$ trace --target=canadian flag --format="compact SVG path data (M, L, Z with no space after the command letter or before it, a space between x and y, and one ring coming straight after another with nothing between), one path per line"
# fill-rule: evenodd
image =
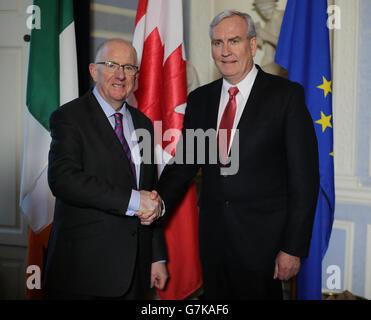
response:
M155 128L155 152L159 168L159 174L161 174L164 164L174 155L176 143L181 132L186 104L187 95L186 64L183 45L183 27L182 0L139 0L135 23L135 30L133 44L137 51L140 70L137 89L134 94L138 108L152 120ZM167 245L169 280L165 289L156 291L161 299L172 299L177 300L184 299L200 287L202 283L201 266L199 258L198 239L198 216L196 186L192 185L174 212L167 219L165 223L165 237Z

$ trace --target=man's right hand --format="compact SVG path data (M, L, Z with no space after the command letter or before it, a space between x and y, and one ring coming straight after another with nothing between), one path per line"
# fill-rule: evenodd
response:
M150 191L140 190L140 206L139 211L134 214L139 217L142 225L149 225L161 216L162 208L162 200L156 191L148 192Z

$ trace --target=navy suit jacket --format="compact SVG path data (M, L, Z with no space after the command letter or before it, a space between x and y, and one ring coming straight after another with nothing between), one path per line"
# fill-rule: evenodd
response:
M162 228L157 222L149 226L142 226L138 218L125 216L132 189L138 189L126 155L119 140L93 94L90 90L87 94L60 107L50 116L50 126L52 139L49 156L48 181L56 200L53 224L50 237L44 276L46 291L49 288L71 293L95 296L121 296L128 290L136 268L141 275L142 285L149 288L151 262L166 259L166 251ZM157 179L157 168L153 161L149 164L141 163L139 190L153 190ZM153 156L153 129L151 121L142 113L131 106L127 106L132 116L135 128L146 128L151 134Z

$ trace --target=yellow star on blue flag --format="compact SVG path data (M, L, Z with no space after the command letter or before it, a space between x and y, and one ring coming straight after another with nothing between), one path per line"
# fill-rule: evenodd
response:
M322 132L325 132L326 128L328 127L332 128L331 121L331 115L327 116L321 111L321 119L314 122L322 125Z
M324 91L324 97L326 98L329 92L332 93L332 91L331 87L332 81L327 81L327 79L323 76L322 75L323 81L324 82L320 85L316 87Z

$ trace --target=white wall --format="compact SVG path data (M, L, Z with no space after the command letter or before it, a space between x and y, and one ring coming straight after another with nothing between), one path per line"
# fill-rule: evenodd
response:
M341 286L339 291L347 290L364 297L371 298L371 166L370 148L371 144L370 135L371 123L370 119L371 113L369 89L371 85L369 53L371 49L371 24L369 19L371 12L371 3L367 0L356 0L351 2L344 0L334 0L341 10L341 30L334 30L333 67L333 89L334 127L335 180L336 196L335 223L329 249L323 263L323 288L327 290L325 279L330 276L326 271L328 265L339 265L341 272Z

